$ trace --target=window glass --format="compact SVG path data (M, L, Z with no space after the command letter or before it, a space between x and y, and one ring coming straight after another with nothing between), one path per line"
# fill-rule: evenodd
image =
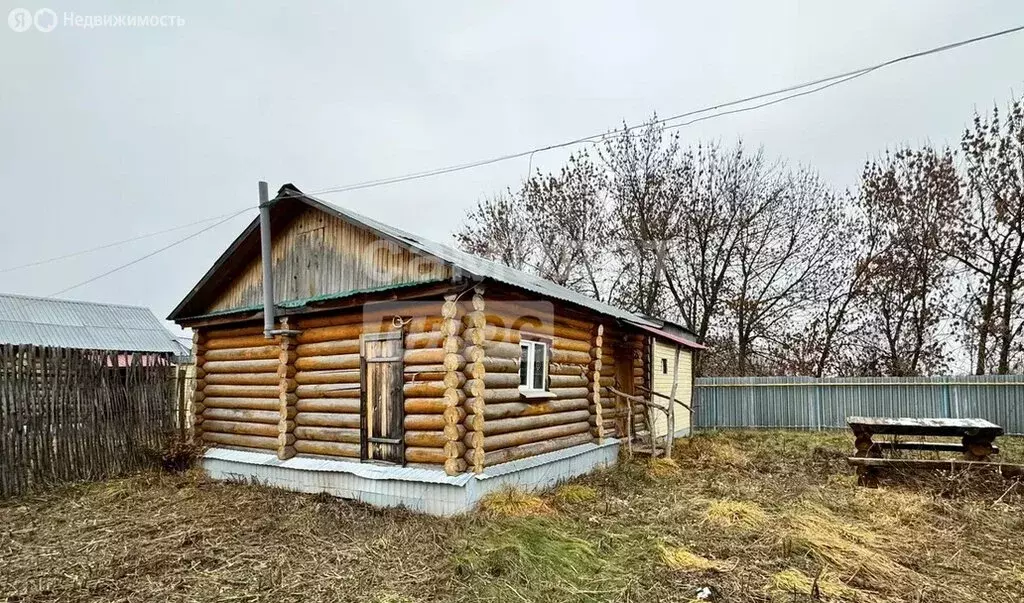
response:
M546 343L535 341L522 341L520 345L521 349L521 356L519 369L520 387L527 391L547 391L547 374L548 352Z
M546 385L545 381L546 357L546 346L541 343L533 343L534 352L533 373L533 388L539 390L544 390Z
M521 343L521 357L519 370L520 372L520 386L526 386L528 382L529 354L530 346L525 343Z

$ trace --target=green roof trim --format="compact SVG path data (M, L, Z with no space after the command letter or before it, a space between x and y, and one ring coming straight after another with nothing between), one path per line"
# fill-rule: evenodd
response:
M343 299L361 295L379 293L416 286L441 283L451 279L434 279L423 281L406 282L344 292L340 293L324 294L307 298L292 300L286 300L275 303L275 308L288 309L296 309L313 303ZM261 303L248 306L219 310L196 316L182 318L179 320L194 320L218 317L248 312L261 311L263 307Z

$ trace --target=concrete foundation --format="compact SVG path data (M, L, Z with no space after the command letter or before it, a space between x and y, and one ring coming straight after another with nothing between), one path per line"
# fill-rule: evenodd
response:
M453 515L471 511L485 494L509 486L529 491L544 489L566 480L617 463L619 440L609 438L601 445L591 443L490 467L480 474L468 473L450 477L441 469L379 465L354 461L299 457L281 461L274 454L255 451L215 448L207 451L202 462L203 468L212 479L255 481L269 485L303 493L326 493L342 498L356 500L382 507L405 507L412 510L433 515Z

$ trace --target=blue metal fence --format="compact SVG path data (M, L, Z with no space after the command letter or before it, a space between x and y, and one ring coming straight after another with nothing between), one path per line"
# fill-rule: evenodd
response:
M775 377L723 378L716 377L696 379L694 391L694 425L696 429L731 428L776 428L817 430L846 427L845 418L849 416L983 418L1002 426L1008 434L1024 435L1024 375L988 375L980 376L892 378L888 377L846 378Z

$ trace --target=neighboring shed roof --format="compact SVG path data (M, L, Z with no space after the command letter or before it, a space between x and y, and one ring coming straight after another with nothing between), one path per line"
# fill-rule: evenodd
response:
M476 278L489 279L526 290L544 297L568 302L635 325L658 329L662 327L665 321L631 313L556 284L550 281L415 235L304 193L289 183L279 189L275 202L290 200L301 202L342 219L376 232L382 236L420 252L435 257ZM168 317L172 320L187 316L184 312L192 298L210 282L216 282L217 271L225 265L230 255L245 244L247 238L258 238L258 217L245 230L190 293Z
M180 353L180 347L159 319L148 308L25 296L0 294L0 344L30 344L41 346L138 352Z

